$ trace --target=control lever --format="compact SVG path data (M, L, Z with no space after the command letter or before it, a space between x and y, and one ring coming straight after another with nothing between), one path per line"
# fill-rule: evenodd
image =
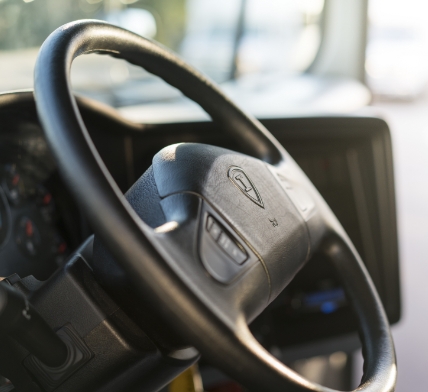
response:
M68 355L68 350L67 346L61 338L56 334L52 330L46 322L41 316L32 306L23 294L5 282L0 282L0 331L6 333L47 366L55 368L61 366L66 362Z

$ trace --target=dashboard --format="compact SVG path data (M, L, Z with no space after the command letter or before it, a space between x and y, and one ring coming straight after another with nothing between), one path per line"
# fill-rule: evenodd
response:
M382 299L391 324L400 319L400 299L397 236L391 142L387 125L381 120L373 118L340 117L265 119L264 124L286 148L310 178L336 214L364 260ZM67 256L92 234L90 226L59 175L37 118L32 92L0 95L0 121L2 128L0 135L0 276L6 277L15 273L22 277L33 275L40 280L45 280L67 261ZM252 325L253 333L267 348L278 347L283 349L302 344L357 332L356 321L346 299L346 295L330 263L323 256L315 254L292 282ZM121 190L125 192L149 168L153 156L166 145L181 142L196 142L216 145L239 151L241 147L213 122L198 122L148 125L131 123L123 119L113 110L83 98L77 98L84 121L101 156Z

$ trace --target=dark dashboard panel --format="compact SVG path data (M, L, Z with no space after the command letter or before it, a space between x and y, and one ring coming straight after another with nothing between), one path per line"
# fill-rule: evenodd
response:
M288 150L315 184L342 223L363 258L380 294L391 322L397 322L400 316L400 301L395 203L391 143L388 128L384 121L373 118L343 117L318 117L314 118L288 118L263 121L266 126ZM319 255L315 255L287 288L253 324L254 333L267 347L276 346L285 347L356 331L356 324L339 281L328 261ZM217 145L239 151L239 146L215 124L206 122L150 125L133 124L120 119L114 111L84 99L78 100L85 123L100 154L122 191L126 191L151 164L153 155L166 145L182 142L195 142ZM69 247L75 247L90 231L56 172L54 164L39 127L31 93L0 95L0 120L2 127L0 138L0 163L11 164L44 173L38 177L37 186L51 191L58 213L51 230L60 232ZM19 271L19 262L0 253L0 266L15 262ZM32 147L23 150L11 149L12 145ZM27 224L17 220L13 231ZM37 198L29 198L29 204L37 206ZM54 267L42 262L47 273Z

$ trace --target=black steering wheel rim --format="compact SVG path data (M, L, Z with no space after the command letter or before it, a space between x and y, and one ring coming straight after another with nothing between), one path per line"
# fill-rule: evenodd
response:
M56 30L43 44L37 61L35 73L35 94L38 113L62 174L74 195L80 200L94 229L129 276L138 294L159 304L159 314L170 322L215 364L245 385L267 391L332 391L327 388L307 381L280 363L261 347L250 333L244 315L231 324L207 306L174 272L166 261L170 256L151 239L152 229L143 222L126 200L105 167L92 142L79 113L69 82L69 71L73 60L79 55L89 53L109 54L143 67L180 90L187 96L202 106L214 120L219 121L239 139L245 151L280 169L286 160L291 163L293 170L297 170L294 163L276 139L255 119L241 110L226 97L214 83L190 67L171 52L155 43L120 28L98 21L81 21L68 24ZM387 319L378 295L362 262L340 225L321 198L318 207L329 231L322 242L323 249L337 267L359 319L365 359L365 373L358 391L394 391L396 376L396 363L394 349Z

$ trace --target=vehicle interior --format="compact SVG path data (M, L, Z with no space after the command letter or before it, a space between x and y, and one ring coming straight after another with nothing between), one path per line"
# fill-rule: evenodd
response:
M407 379L397 385L397 363L408 359L396 354L392 329L403 318L393 136L389 124L371 105L383 85L372 83L367 70L370 1L312 0L297 3L280 0L78 0L4 0L0 2L0 298L0 392L130 391L167 392L382 391L406 390Z

